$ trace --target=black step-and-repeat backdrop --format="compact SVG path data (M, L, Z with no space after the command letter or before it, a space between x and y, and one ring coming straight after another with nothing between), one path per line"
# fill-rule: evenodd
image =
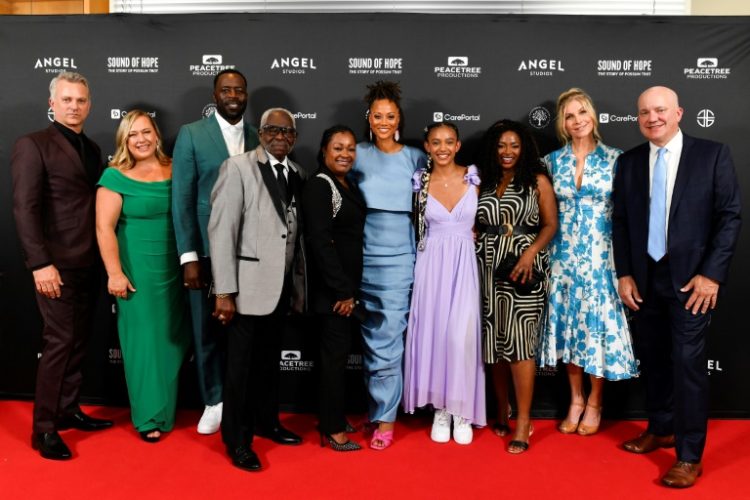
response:
M381 78L399 81L403 87L407 142L420 146L422 127L436 119L456 122L465 138L460 160L470 162L482 131L500 117L519 120L531 126L544 153L559 146L554 136L555 98L571 85L585 88L595 100L605 143L627 150L642 141L636 121L636 98L643 89L660 83L678 91L685 111L681 126L686 133L730 144L744 193L750 193L748 123L750 116L750 18L526 16L472 15L338 14L229 14L219 15L0 17L0 65L3 82L0 97L0 376L0 397L29 397L33 391L41 328L30 272L24 270L12 217L9 157L15 137L49 125L48 82L60 70L79 71L90 79L94 107L84 130L111 155L118 119L136 106L154 113L170 151L180 125L212 114L212 78L219 70L234 67L247 74L251 96L247 118L256 125L264 108L281 105L296 113L300 139L292 156L311 171L322 130L336 122L364 131L364 86ZM733 265L731 279L711 326L707 369L712 377L712 416L750 416L750 380L744 371L750 343L746 325L747 285L750 281L748 232L744 230ZM92 338L83 394L87 401L124 405L127 401L112 304L103 294ZM279 360L283 378L282 401L287 409L307 411L315 408L317 334L311 319L300 319L291 328ZM534 407L539 416L550 416L566 408L567 386L563 370L541 370ZM642 415L643 400L640 381L608 383L605 404L611 417ZM355 353L348 360L352 409L362 408L361 356ZM192 359L184 369L180 399L185 407L199 404Z

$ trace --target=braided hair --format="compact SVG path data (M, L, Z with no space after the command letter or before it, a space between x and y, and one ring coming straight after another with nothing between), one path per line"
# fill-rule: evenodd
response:
M521 144L521 151L516 164L513 182L520 186L524 192L530 189L537 189L537 175L542 174L549 177L549 173L540 159L539 151L535 140L527 128L517 121L503 119L496 122L488 128L483 137L478 160L478 166L482 183L482 192L494 192L501 183L503 177L506 173L498 161L498 142L503 133L510 131L515 133L519 136Z
M378 80L373 84L367 86L368 91L364 97L367 106L367 110L365 115L366 121L365 137L368 137L370 142L374 142L372 136L368 119L373 103L378 100L386 100L392 102L397 107L399 114L399 123L397 131L399 135L403 136L404 120L404 114L400 103L401 99L401 89L398 82L394 82L382 80Z
M417 246L418 250L423 251L425 247L426 220L425 216L428 194L430 179L432 171L432 157L428 154L427 163L427 167L420 173L420 188L414 197L414 206L413 211L415 215L415 227L417 234ZM459 130L455 124L448 122L434 122L424 128L424 141L427 142L430 132L435 129L441 127L446 127L452 129L455 133L457 140L460 140Z

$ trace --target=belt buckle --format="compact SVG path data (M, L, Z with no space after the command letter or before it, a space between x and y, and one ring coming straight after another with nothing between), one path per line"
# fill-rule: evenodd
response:
M504 223L500 225L505 231L505 233L501 235L504 236L509 237L513 235L514 226L512 224L508 223Z

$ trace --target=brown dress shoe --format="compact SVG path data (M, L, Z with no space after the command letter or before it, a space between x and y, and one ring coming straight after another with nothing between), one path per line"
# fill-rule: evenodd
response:
M664 436L658 436L648 432L644 432L638 437L623 443L623 447L625 450L633 453L642 454L648 453L660 448L670 448L675 446L675 440L674 435Z
M693 463L682 461L677 461L671 468L662 478L661 480L664 485L674 488L686 488L691 487L702 473L702 463Z

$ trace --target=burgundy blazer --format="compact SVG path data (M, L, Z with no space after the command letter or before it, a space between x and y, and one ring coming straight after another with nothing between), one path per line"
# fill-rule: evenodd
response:
M95 230L95 184L88 176L80 156L70 143L53 124L47 128L21 137L15 143L11 158L13 185L13 212L26 266L32 270L51 263L61 269L71 269L89 266L95 263L98 258ZM97 157L102 157L99 149L95 144Z

